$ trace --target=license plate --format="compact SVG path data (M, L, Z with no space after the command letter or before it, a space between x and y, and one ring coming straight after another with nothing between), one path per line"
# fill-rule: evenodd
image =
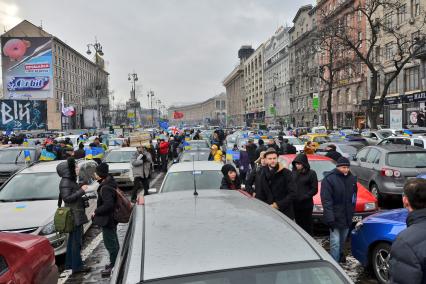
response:
M353 216L352 221L353 222L357 223L358 222L362 220L362 216Z

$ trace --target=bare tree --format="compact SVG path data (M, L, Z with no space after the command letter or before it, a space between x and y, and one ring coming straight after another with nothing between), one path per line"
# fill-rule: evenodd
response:
M386 95L392 82L400 73L406 64L413 60L416 56L425 46L426 42L426 38L424 33L425 17L425 13L419 13L423 19L416 21L416 25L410 23L410 32L408 32L404 25L408 25L407 21L401 21L407 12L406 1L400 0L368 0L361 1L350 9L350 13L359 20L347 24L345 29L340 29L334 34L341 44L350 49L354 53L361 63L367 67L370 73L370 78L367 111L367 117L370 128L377 128L377 119L380 113L382 113ZM393 73L389 76L383 78L383 88L378 95L379 76L387 66L393 66ZM385 60L381 60L380 49L384 39L389 39L389 45L385 46L392 49L391 54L387 53ZM365 20L366 24L366 30L364 34L359 24ZM377 104L376 102L376 96L380 96ZM399 24L392 24L397 21Z

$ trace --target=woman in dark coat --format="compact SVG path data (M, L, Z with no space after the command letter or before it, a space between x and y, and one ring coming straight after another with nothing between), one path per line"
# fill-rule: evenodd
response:
M242 150L238 151L240 152L240 155L239 160L235 161L236 166L239 168L239 174L241 182L245 184L247 174L249 171L251 167L250 163L250 159L248 153L247 153L245 145L244 145Z
M310 169L310 167L307 156L304 154L298 154L292 163L293 167L292 171L295 183L297 188L295 201L293 201L293 205L295 216L295 220L297 224L301 227L308 233L312 235L312 223L313 201L313 196L317 195L318 189L318 181L317 177L316 172Z
M61 178L59 189L60 193L59 195L58 206L62 206L62 200L65 204L65 207L71 208L74 219L74 230L69 233L66 255L65 266L66 269L72 269L72 274L90 271L90 268L84 266L81 258L81 253L83 229L83 224L87 223L88 221L85 211L85 208L83 196L88 188L87 185L79 186L77 183L77 166L74 158L68 158L67 160L59 164L56 169L58 174Z
M235 167L229 164L225 164L222 168L221 170L223 174L224 177L222 179L220 189L237 190L241 189L241 183L236 170Z
M245 181L245 190L249 193L255 197L256 193L257 192L255 191L260 189L260 183L262 168L267 165L266 164L264 160L264 157L265 151L261 151L263 152L260 152L259 157L255 162L255 168L251 170ZM254 189L253 187L254 184Z

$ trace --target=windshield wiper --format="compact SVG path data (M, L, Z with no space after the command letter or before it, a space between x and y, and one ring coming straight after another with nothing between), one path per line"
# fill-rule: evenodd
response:
M17 156L15 160L15 164L17 164L17 162L22 152L22 149Z

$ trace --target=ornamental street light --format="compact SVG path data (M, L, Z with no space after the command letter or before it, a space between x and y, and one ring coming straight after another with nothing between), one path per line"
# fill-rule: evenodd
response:
M148 104L150 108L151 112L151 126L155 125L154 124L153 115L153 105L152 107L153 102L154 92L150 90L147 95L148 99Z
M135 89L136 91L136 81L138 81L138 77L137 73L133 72L135 73L129 73L128 76L128 81L130 81L132 85L130 103L133 104L134 110L134 128L136 128L137 120L137 103Z

